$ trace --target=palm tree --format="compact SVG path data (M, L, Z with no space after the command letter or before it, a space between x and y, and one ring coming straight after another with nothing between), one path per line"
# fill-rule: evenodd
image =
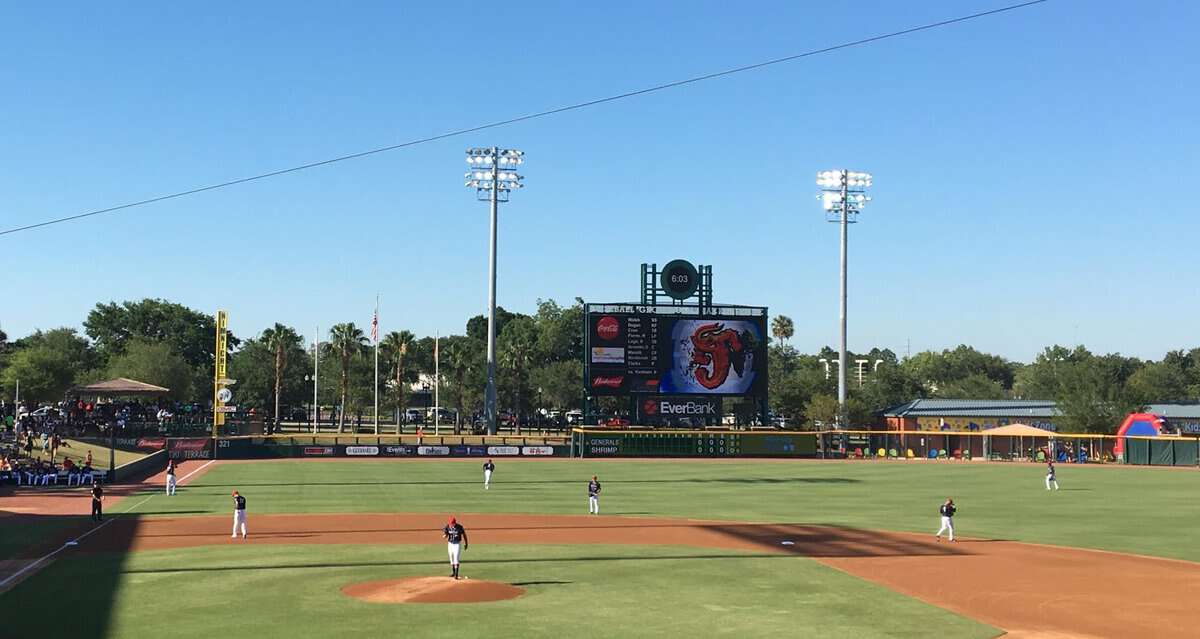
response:
M406 399L404 389L406 378L405 370L407 354L415 341L415 335L409 331L393 331L385 335L380 345L391 363L393 371L395 384L395 406L397 422L397 433L401 428L401 422L400 417L406 409Z
M532 363L533 355L533 344L521 334L514 334L511 338L505 341L501 355L502 364L513 372L515 380L514 387L515 398L514 405L514 415L516 419L516 434L520 435L521 405L521 389L528 371Z
M283 375L287 362L287 354L290 349L302 347L302 339L293 328L275 322L273 327L266 329L261 336L262 341L274 355L274 412L273 427L268 434L272 433L280 426L280 401Z
M790 317L783 315L777 315L772 322L772 334L777 340L786 341L790 339L794 334L794 322Z
M330 328L329 341L325 345L329 351L338 355L340 359L341 367L340 401L338 432L342 434L344 430L345 412L349 383L348 373L352 357L362 351L366 344L366 338L362 330L357 327L352 322L336 324Z
M451 341L443 347L444 363L443 370L449 369L449 373L454 391L454 395L456 412L454 434L460 434L465 405L465 379L470 367L470 354L462 343L458 341Z

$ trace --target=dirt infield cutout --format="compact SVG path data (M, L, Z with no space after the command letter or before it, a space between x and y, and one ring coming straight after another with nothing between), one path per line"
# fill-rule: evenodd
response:
M526 592L523 588L508 584L467 578L456 580L449 577L414 577L401 579L364 582L344 586L341 591L347 596L373 603L479 603L515 599Z

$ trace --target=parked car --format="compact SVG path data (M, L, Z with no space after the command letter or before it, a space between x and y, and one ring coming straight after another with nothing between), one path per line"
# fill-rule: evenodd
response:
M583 424L583 412L580 410L571 410L566 413L566 421L567 425L579 425Z
M404 414L404 421L411 424L416 423L422 423L424 420L424 410L413 408L408 408Z

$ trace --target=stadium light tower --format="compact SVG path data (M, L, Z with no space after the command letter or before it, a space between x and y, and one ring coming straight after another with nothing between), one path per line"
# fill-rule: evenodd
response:
M465 186L476 188L477 200L490 202L490 233L487 356L487 382L485 394L485 417L489 434L497 434L496 351L495 347L496 337L495 319L496 315L496 284L498 203L508 201L511 190L523 188L521 181L524 177L516 172L519 165L523 163L523 151L490 147L489 148L468 148L466 161L472 169L465 174L466 180Z
M847 270L848 225L855 222L858 214L871 198L864 193L872 184L872 176L867 173L839 169L818 172L816 182L823 192L816 197L822 201L827 221L840 223L840 334L838 379L839 427L845 427L847 415L846 405L847 343Z

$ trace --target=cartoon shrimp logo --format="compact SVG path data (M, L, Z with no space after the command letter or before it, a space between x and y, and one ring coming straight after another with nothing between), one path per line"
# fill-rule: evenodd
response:
M690 337L693 349L690 365L695 368L693 374L696 381L706 389L711 390L718 388L727 381L731 365L739 377L743 377L746 358L745 345L737 332L718 322L700 326Z

